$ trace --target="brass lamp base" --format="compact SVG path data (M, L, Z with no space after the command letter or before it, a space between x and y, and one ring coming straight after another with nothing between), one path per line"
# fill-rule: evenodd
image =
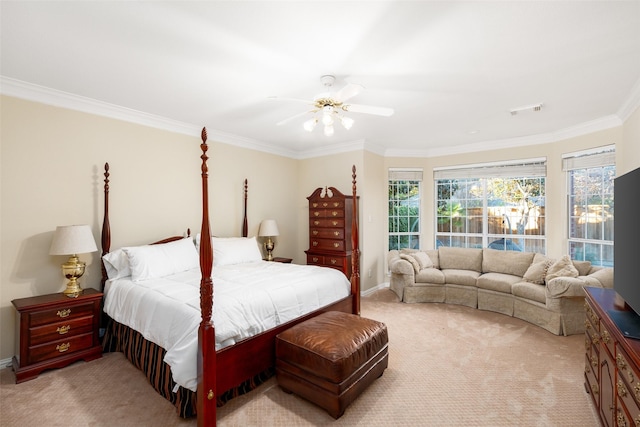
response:
M86 263L78 260L77 255L72 255L66 263L62 264L62 270L63 274L69 281L66 288L62 293L68 297L73 298L77 297L82 293L82 289L79 284L78 279L84 274Z
M264 245L267 253L267 257L266 260L269 261L273 261L273 257L272 253L275 247L275 243L272 241L271 237L268 237L267 240Z

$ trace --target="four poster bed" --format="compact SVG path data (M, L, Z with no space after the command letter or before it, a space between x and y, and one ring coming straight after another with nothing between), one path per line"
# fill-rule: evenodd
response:
M341 271L325 267L297 265L263 261L255 238L247 238L247 181L244 182L244 212L242 238L203 238L211 235L209 220L207 134L203 127L201 138L202 224L195 246L190 235L167 238L150 245L121 248L111 252L111 232L109 218L109 165L105 163L104 216L102 235L104 310L109 319L103 342L104 351L121 351L136 366L144 372L156 391L174 404L182 418L198 414L198 425L216 425L216 408L233 397L251 390L271 376L275 365L275 336L294 325L327 311L337 311L360 314L360 287L355 165L352 169L353 212L352 233L352 276L347 280ZM241 325L237 331L228 325ZM250 291L251 285L259 289Z

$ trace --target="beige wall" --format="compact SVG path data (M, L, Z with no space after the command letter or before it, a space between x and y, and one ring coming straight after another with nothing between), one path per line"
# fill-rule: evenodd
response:
M125 122L3 96L1 114L1 208L0 347L0 359L10 358L14 353L14 318L13 299L62 291L65 283L59 267L67 258L47 254L56 225L87 223L91 226L98 246L103 218L103 164L110 162L110 212L112 235L112 248L145 243L174 234L181 234L190 227L193 234L199 231L201 220L200 138L155 129ZM298 212L290 208L298 203L295 187L298 171L297 160L272 155L209 141L210 220L212 233L223 236L240 236L242 224L243 179L249 180L249 235L256 235L261 219L274 218L279 222L278 254L293 254L298 250L296 241ZM80 255L87 263L87 272L81 280L83 286L98 288L100 278L99 257L97 253Z
M98 244L103 212L103 165L106 160L111 164L110 212L113 248L125 245L142 244L192 228L192 235L199 231L201 215L200 157L199 136L189 136L4 96L1 100L0 169L1 182L0 205L0 361L14 355L14 312L12 299L61 291L65 285L59 268L65 257L47 255L52 235L56 225L87 223L91 225ZM564 177L561 171L561 154L616 143L618 167L628 171L640 166L640 110L636 110L623 126L550 144L431 158L387 158L362 150L303 160L296 160L224 144L209 139L210 213L212 233L222 236L237 236L241 233L243 179L249 180L249 235L256 235L261 219L275 218L280 230L274 255L294 258L295 263L305 264L308 245L308 197L317 187L332 186L347 194L351 193L351 166L356 165L359 206L362 289L366 291L386 281L387 223L387 172L389 167L421 167L425 173L422 226L424 247L433 247L433 167L536 157L548 157L547 196L548 254L555 257L566 252ZM88 263L88 273L81 279L85 287L99 288L99 255L95 253L81 256Z

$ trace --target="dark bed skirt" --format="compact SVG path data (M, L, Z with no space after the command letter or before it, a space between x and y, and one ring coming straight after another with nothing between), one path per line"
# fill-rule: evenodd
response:
M128 360L145 374L150 383L156 391L175 406L180 417L187 418L195 416L197 404L196 393L180 386L174 394L173 390L176 385L172 378L170 366L163 361L166 351L161 347L143 338L141 334L130 328L110 319L103 340L103 352L122 352ZM222 406L231 399L246 393L254 389L274 375L274 371L270 369L244 382L239 386L218 395L217 406Z

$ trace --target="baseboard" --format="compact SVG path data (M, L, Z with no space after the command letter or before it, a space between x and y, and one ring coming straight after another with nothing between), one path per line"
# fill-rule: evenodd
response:
M383 282L385 283L381 283L378 285L365 291L361 292L361 296L368 296L373 293L381 289L388 288L389 288L390 284L389 282Z
M4 359L0 360L0 369L13 366L12 365L12 358L6 358L8 359Z

